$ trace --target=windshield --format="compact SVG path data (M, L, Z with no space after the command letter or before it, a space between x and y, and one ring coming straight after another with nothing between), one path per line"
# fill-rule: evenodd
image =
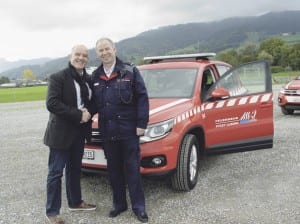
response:
M148 94L150 98L190 98L193 94L196 77L198 71L194 67L189 69L166 69L144 70L140 70L142 76L145 82L147 88Z

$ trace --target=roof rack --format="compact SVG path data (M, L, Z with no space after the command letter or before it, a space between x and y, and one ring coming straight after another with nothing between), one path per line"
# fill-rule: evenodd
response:
M151 61L148 63L153 63L162 61L167 60L176 60L189 59L193 59L197 60L201 59L208 60L209 57L213 57L216 56L216 53L197 53L195 54L188 54L174 55L158 56L144 57L144 61Z

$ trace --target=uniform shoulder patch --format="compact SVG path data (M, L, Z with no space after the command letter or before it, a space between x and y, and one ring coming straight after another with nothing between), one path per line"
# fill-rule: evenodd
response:
M136 66L132 63L124 63L124 69L130 72L131 73L135 72L134 71L134 67Z

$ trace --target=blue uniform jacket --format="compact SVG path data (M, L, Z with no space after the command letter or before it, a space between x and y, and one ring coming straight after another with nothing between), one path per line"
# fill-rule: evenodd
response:
M148 96L144 81L140 74L139 70L135 67L122 62L122 61L117 58L115 67L113 72L108 79L106 76L102 65L93 72L92 78L94 98L99 118L98 117L99 125L99 129L104 141L113 140L118 140L125 139L132 136L136 136L136 127L146 129L149 118L149 103Z

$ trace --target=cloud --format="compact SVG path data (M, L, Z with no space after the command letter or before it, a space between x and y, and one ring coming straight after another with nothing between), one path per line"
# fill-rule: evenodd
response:
M90 18L86 15L96 15L96 8L90 7L86 7L83 0L76 1L72 1L66 0L61 1L53 0L55 1L38 0L40 1L26 0L22 1L10 0L10 2L0 9L2 10L1 14L5 14L7 19L13 21L17 26L29 31L45 30L60 29L72 29L78 27L86 26L90 26Z
M45 57L45 56L56 57L66 55L73 44L84 43L89 47L94 47L95 42L99 37L107 36L117 41L134 36L147 30L163 26L180 24L194 22L208 22L236 16L253 16L271 11L295 10L300 9L299 0L289 0L289 3L283 2L274 2L274 0L254 0L246 4L238 0L212 0L208 1L198 0L154 0L150 1L134 0L128 0L124 1L120 0L47 0L10 0L1 2L0 13L0 26L2 30L0 38L0 58L12 58L10 59L22 58Z

